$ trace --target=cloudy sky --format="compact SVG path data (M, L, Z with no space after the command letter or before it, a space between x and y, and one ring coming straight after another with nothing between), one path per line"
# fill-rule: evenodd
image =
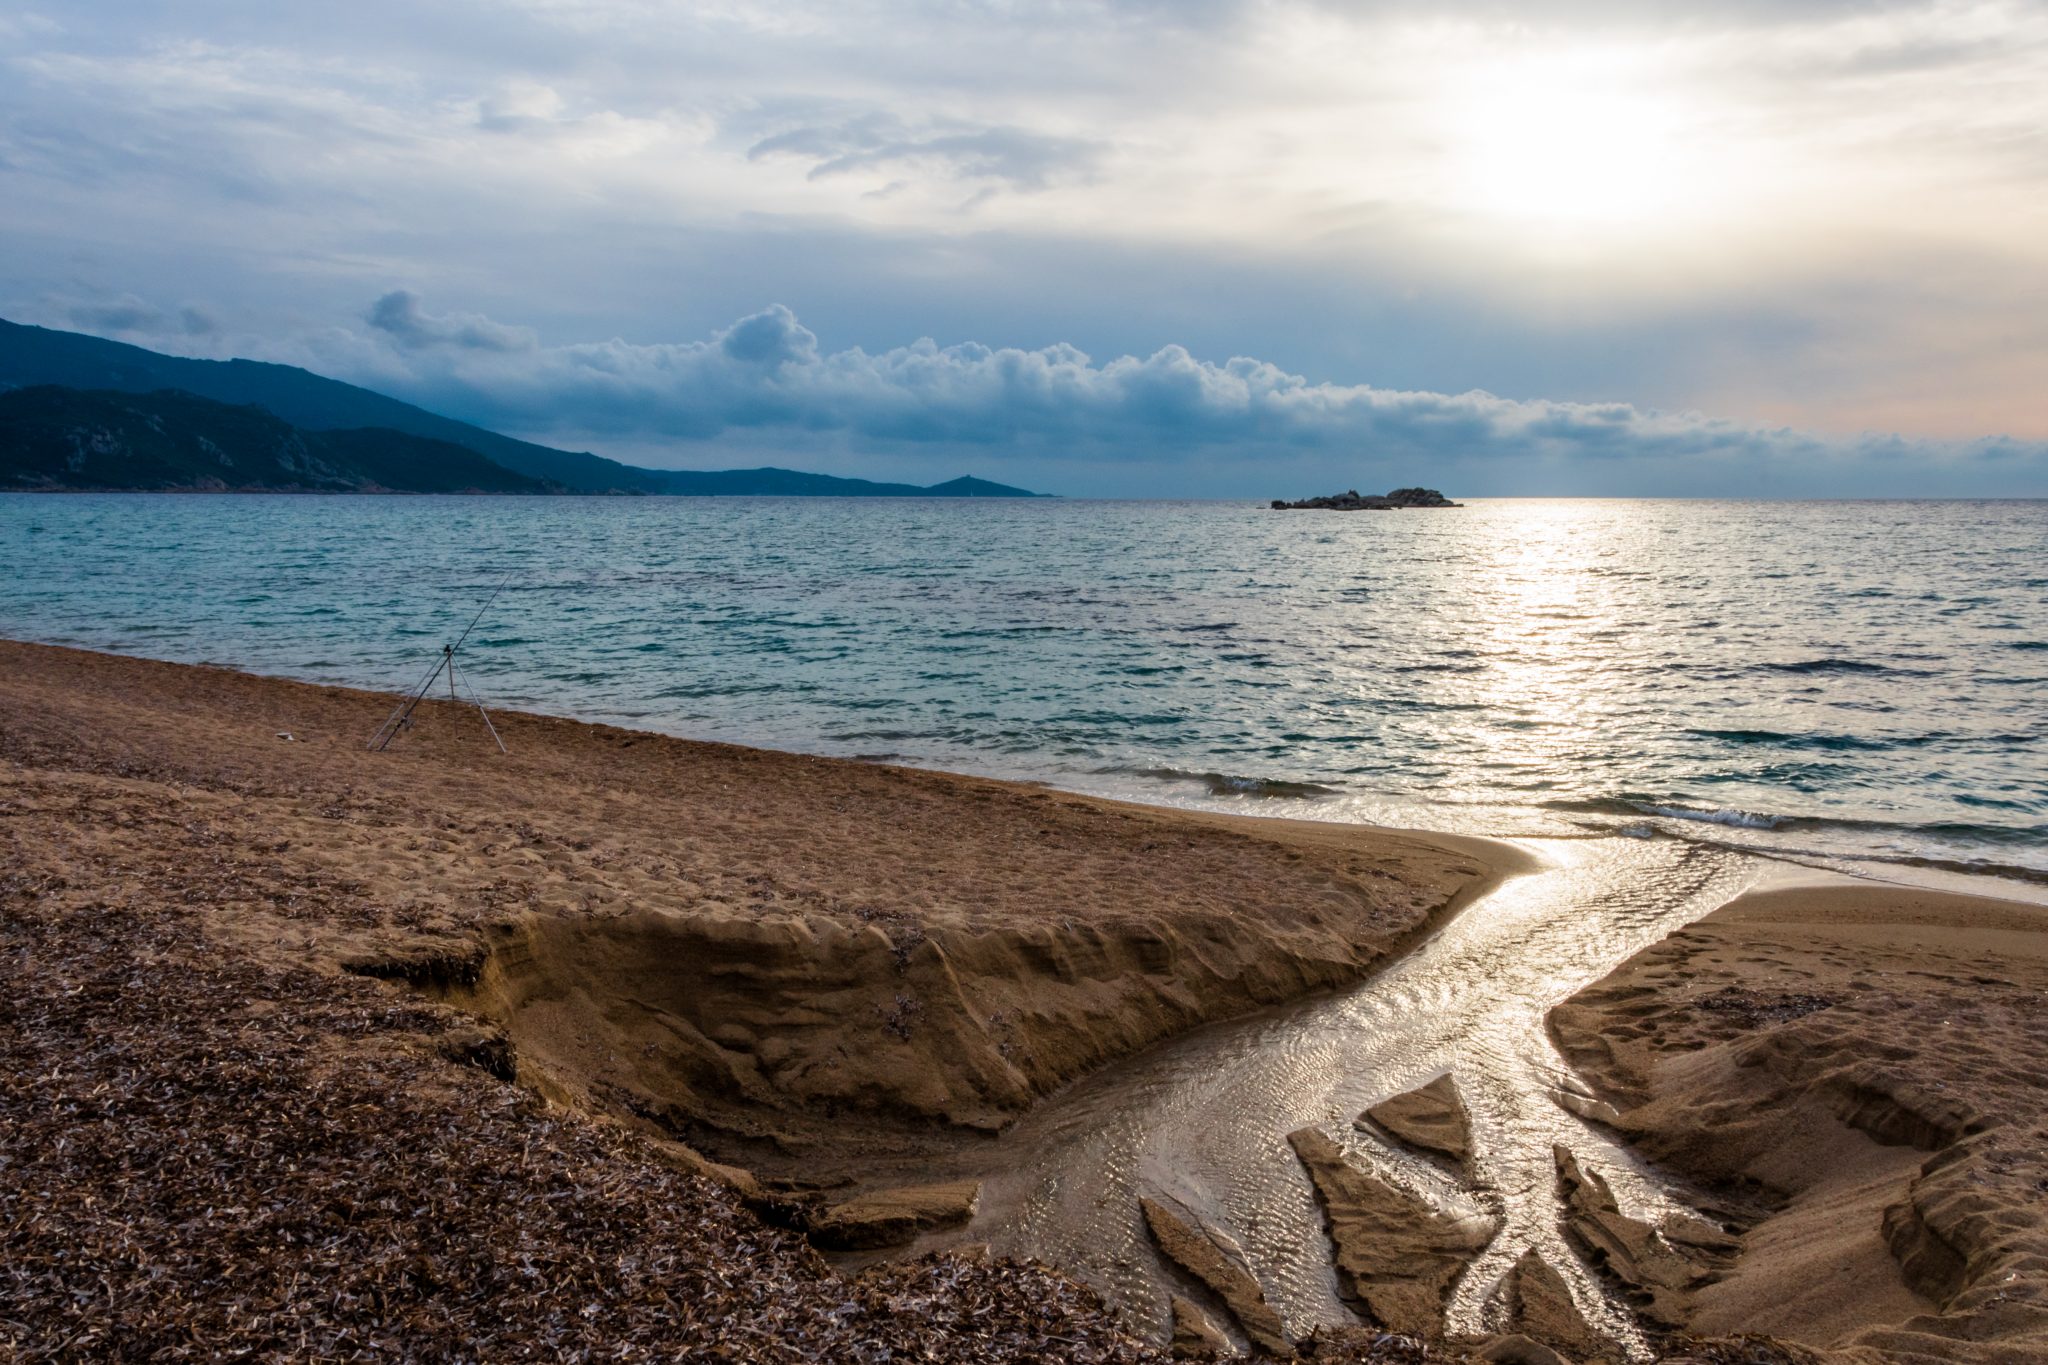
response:
M174 0L0 3L0 315L189 354L286 360L530 438L675 468L775 464L924 482L970 473L1078 494L1266 496L1423 481L1466 493L2048 493L2048 4L1597 0L1176 0L778 0L516 0L309 5Z

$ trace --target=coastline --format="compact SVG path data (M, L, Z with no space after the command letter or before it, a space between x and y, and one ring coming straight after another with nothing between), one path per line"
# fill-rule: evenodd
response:
M16 737L48 734L85 766L142 751L172 784L224 784L273 798L261 818L288 861L356 882L370 899L409 902L374 925L307 938L302 956L360 974L404 980L503 1024L542 1091L599 1110L598 1091L628 1091L634 1112L709 1137L790 1150L811 1144L810 1116L852 1114L879 1127L992 1129L1074 1076L1184 1029L1352 982L1522 862L1513 847L1475 839L1155 809L971 777L692 741L513 712L494 713L511 755L499 755L472 709L427 702L417 728L381 755L361 748L397 697L49 647L1 644ZM612 1058L660 1040L646 1068L622 1068ZM320 792L347 794L341 817L306 808Z
M1760 886L1644 951L1551 1013L1549 1027L1562 1051L1612 1108L1599 1115L1650 1160L1690 1177L1726 1203L1720 1212L1740 1233L1730 1264L1679 1300L1678 1320L1702 1337L1756 1331L1845 1358L2002 1362L2048 1355L2048 1162L2040 1116L2048 1059L2039 1003L2048 992L2048 908L2016 901L1810 875Z
M552 1345L639 1342L663 1351L770 1330L807 1343L901 1341L971 1359L1012 1359L1056 1338L1066 1359L1150 1359L1086 1290L1047 1268L948 1256L833 1276L801 1237L874 1166L914 1168L918 1152L982 1139L1064 1084L1167 1037L1362 980L1528 862L1513 845L1462 836L1142 806L988 779L707 743L523 713L492 713L513 754L500 757L473 710L435 701L389 754L362 749L396 697L195 666L0 641L0 902L17 981L14 1075L17 1112L35 1115L22 1184L48 1216L16 1224L12 1254L41 1271L50 1323L65 1321L62 1246L101 1246L111 1331L162 1318L162 1343L252 1339L314 1311L289 1299L307 1273L323 1294L363 1289L357 1265L308 1261L271 1224L319 1224L296 1190L382 1189L392 1206L434 1207L443 1226L406 1229L356 1210L330 1233L380 1276L377 1307L333 1317L345 1346L404 1306L435 1305L466 1350L527 1308L498 1280L390 1282L388 1257L487 1260L552 1183L617 1209L594 1244L583 1231L537 1231L541 1258L659 1253L697 1275L722 1265L792 1305L766 1329L744 1292L705 1289L734 1316L684 1326L609 1298ZM1906 1358L2019 1359L2038 1341L2003 1274L2039 1275L2009 1244L1982 1236L1984 1171L2012 1174L2015 1103L2048 1083L2045 1055L1980 1113L1937 1102L1954 1054L1914 1053L1869 1000L1891 1000L1916 1021L1932 999L1896 992L1919 932L2042 935L2038 906L1855 883L1749 893L1657 944L1551 1014L1552 1037L1618 1111L1606 1115L1643 1155L1723 1192L1744 1239L1732 1267L1687 1299L1681 1326L1705 1338L1760 1331L1815 1347L1831 1340ZM169 1162L247 1150L281 1122L309 1175L231 1161L192 1191L78 1164L118 1148ZM179 1239L221 1209L245 1254L294 1279L253 1311L210 1287L228 1271ZM1779 1292L1832 1255L1861 1298ZM93 1097L141 1078L170 1100L101 1105ZM1846 1132L1876 1134L1847 1176L1829 1172ZM948 1299L925 1323L896 1321L905 1294ZM1874 972L1872 991L1788 982ZM2037 999L2048 970L2000 981ZM239 1059L242 1092L219 1084L221 1056ZM2026 1199L1999 1186L1994 1223ZM1860 1218L1840 1245L1821 1234Z

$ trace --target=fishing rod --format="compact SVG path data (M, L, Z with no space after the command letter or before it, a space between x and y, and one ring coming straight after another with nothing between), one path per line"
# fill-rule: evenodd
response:
M450 699L459 702L456 653L465 643L491 606L516 575L509 572L485 600L464 630L453 643L444 644L439 658L424 680L408 693L369 741L367 748L373 752L382 752L400 732L411 727L415 710L428 694L445 669L447 675ZM465 676L460 680L502 753L509 753L471 681Z

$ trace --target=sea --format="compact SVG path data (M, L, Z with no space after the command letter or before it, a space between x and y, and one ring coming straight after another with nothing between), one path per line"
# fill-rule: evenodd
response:
M1531 838L1620 835L1713 842L1866 874L1909 869L2048 885L2048 501L1474 500L1457 509L1339 513L1272 510L1254 503L1148 501L0 494L0 636L382 689L411 687L478 615L458 658L485 703L706 739L995 776L1153 803Z

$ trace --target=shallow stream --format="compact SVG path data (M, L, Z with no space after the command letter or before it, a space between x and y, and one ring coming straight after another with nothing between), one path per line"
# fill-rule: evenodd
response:
M1160 1256L1146 1232L1137 1199L1165 1194L1232 1237L1292 1334L1359 1321L1341 1300L1321 1210L1285 1134L1313 1124L1343 1144L1355 1162L1445 1206L1485 1209L1500 1219L1500 1232L1455 1289L1448 1326L1455 1331L1481 1328L1502 1274L1532 1245L1567 1278L1588 1319L1622 1341L1640 1342L1636 1328L1563 1240L1551 1144L1562 1143L1608 1175L1625 1210L1651 1218L1684 1206L1624 1148L1559 1104L1559 1092L1585 1092L1545 1033L1546 1011L1641 949L1735 896L1757 875L1755 859L1677 840L1604 839L1517 841L1543 864L1478 899L1391 968L1351 991L1188 1034L1094 1074L1045 1102L999 1139L929 1171L932 1180L974 1175L985 1181L980 1211L970 1226L913 1248L986 1241L997 1253L1042 1258L1092 1283L1139 1329L1165 1336L1170 1293L1192 1294L1188 1280ZM1474 1152L1468 1184L1443 1165L1353 1127L1364 1108L1451 1071L1471 1113Z

